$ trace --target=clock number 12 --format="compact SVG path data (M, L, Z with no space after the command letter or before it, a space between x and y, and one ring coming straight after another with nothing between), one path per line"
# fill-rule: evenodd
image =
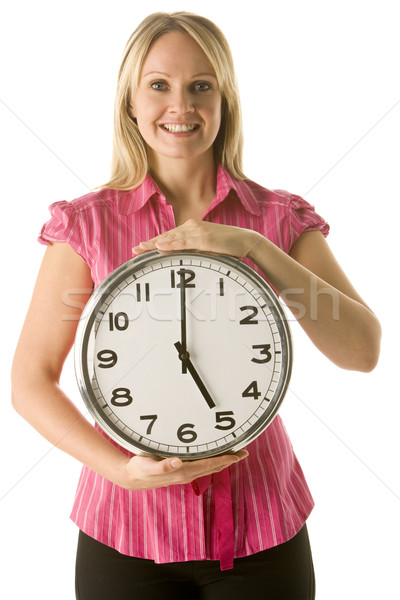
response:
M194 281L195 275L194 271L187 269L181 269L177 271L171 270L171 288L180 288L182 285L182 281L185 288L194 288L195 284L190 282ZM180 281L176 284L176 273L180 277Z

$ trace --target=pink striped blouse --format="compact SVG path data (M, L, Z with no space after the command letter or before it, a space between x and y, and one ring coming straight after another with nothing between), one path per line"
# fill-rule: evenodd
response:
M248 458L215 475L199 479L192 483L146 491L128 491L112 483L84 466L80 478L72 511L71 518L86 534L124 554L153 560L158 563L198 560L220 560L222 569L232 568L234 558L246 556L288 541L301 529L313 507L313 500L279 414L263 434L247 446ZM44 225L39 239L40 243L67 242L90 267L95 287L113 270L132 257L132 246L175 227L173 210L149 174L136 190L122 191L106 189L91 193L69 202L56 202L50 206L52 218ZM305 231L320 230L326 237L330 227L303 198L280 190L268 190L251 181L236 181L224 168L218 167L216 196L204 215L203 220L252 229L261 233L287 253L298 237ZM262 275L254 263L246 261Z

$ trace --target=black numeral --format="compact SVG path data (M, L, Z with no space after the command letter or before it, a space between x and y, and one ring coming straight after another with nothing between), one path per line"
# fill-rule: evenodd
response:
M110 368L114 366L117 362L117 355L114 351L107 349L101 351L97 353L97 358L100 362L99 361L98 367L103 368Z
M133 401L133 399L128 388L124 388L120 387L122 388L117 388L112 391L111 405L112 404L117 407L122 407L130 405Z
M216 423L220 423L214 427L221 430L225 430L233 428L236 424L235 420L231 417L227 415L234 415L233 411L224 411L220 412L216 412ZM225 422L225 425L222 425L223 422Z
M195 426L194 424L186 423L180 426L177 431L177 436L180 441L184 443L190 443L196 440L197 439L197 435L195 431L194 432L192 428L196 427Z
M258 399L261 394L262 393L258 391L257 381L253 381L242 393L242 397L253 397L254 399Z
M129 323L128 315L123 312L119 312L115 314L110 312L109 315L109 330L113 332L114 328L120 331L127 330Z
M174 270L171 271L171 288L180 288L182 285L182 281L185 288L195 287L195 283L190 283L195 277L195 273L191 270L185 269L181 269L178 271L176 273L180 278L180 280L177 284L176 281L175 272Z
M242 312L247 310L252 312L248 316L243 318L240 322L241 325L245 325L243 324L249 325L254 324L258 324L258 320L252 320L258 313L258 308L254 306L244 306L239 308Z
M144 416L140 416L140 420L150 420L150 422L147 428L146 434L148 435L151 434L152 429L155 422L158 417L158 415L142 415Z
M261 359L255 358L251 358L252 362L259 363L259 364L266 363L270 361L272 357L270 350L271 346L270 344L261 344L259 345L253 345L252 348L256 350L256 349L260 349L260 354L266 356L266 358Z
M136 283L136 298L138 302L142 302L142 288L140 283ZM150 288L149 283L145 283L144 286L145 288L145 292L144 297L145 301L149 301L150 299Z

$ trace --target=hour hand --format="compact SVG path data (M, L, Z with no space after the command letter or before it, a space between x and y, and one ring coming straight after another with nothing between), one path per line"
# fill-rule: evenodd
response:
M185 351L180 342L177 342L174 344L179 354L179 357L182 362L186 366L188 370L202 394L207 403L210 408L214 408L216 406L208 391L196 370L191 360L190 361L190 356L186 349Z

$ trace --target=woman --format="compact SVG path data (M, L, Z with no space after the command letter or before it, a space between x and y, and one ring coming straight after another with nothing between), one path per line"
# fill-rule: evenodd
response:
M185 13L157 13L143 20L128 42L119 75L116 102L112 178L101 190L71 201L51 205L52 218L43 228L40 241L48 245L16 353L13 369L13 402L16 409L48 440L84 463L71 518L80 528L77 558L76 598L125 600L140 592L141 598L219 598L223 593L241 599L245 593L267 598L310 599L314 597L313 566L305 522L314 504L279 415L261 436L238 453L191 462L135 456L110 441L100 429L87 422L58 386L62 367L74 340L78 317L91 292L112 270L136 254L155 249L162 251L193 249L223 253L246 260L266 278L286 301L313 342L331 361L344 368L370 372L379 358L380 324L346 277L324 241L329 227L305 200L286 192L272 192L246 179L241 167L242 135L239 100L231 55L225 37L211 21ZM73 290L74 302L67 302L69 290Z

